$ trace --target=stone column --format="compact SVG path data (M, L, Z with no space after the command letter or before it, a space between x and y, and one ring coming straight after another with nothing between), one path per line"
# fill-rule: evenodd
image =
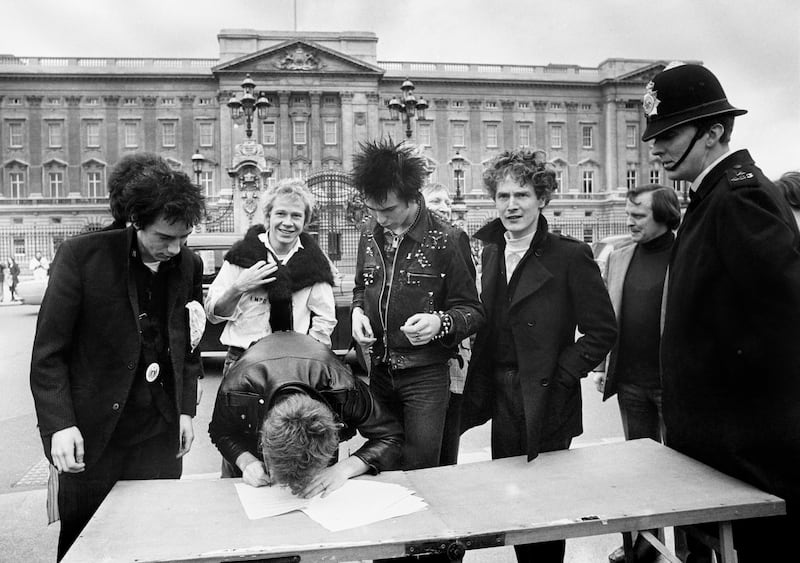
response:
M341 107L343 159L342 163L344 170L349 171L352 167L352 158L354 153L357 149L357 143L354 134L353 100L354 94L350 91L340 91Z
M193 106L195 97L191 95L186 95L179 98L180 106L180 121L179 128L176 132L177 137L176 141L178 152L182 157L189 168L188 172L194 181L195 177L191 164L191 157L199 146L194 146L193 125Z
M377 91L366 93L367 105L367 134L368 138L373 139L380 137L379 123L380 101L380 96Z
M434 127L432 143L434 150L434 154L437 158L439 162L439 169L437 172L438 181L449 187L452 182L449 165L447 164L452 156L449 152L451 151L451 144L448 137L449 119L448 109L450 103L449 99L438 98L433 100L433 107L435 108L434 121Z
M65 160L69 163L68 176L67 181L71 191L79 192L83 190L80 185L80 169L82 157L82 137L80 113L81 96L66 96L65 99L67 106L67 116L65 126ZM116 108L119 98L117 95L104 98L108 113L108 108ZM78 189L74 189L73 186L78 186Z
M503 136L500 146L501 149L510 150L517 148L517 144L514 139L514 132L515 124L513 111L516 105L515 100L501 100L502 112L503 112L502 125L502 132Z
M290 91L279 91L278 94L279 99L280 117L278 136L279 144L279 149L278 154L280 161L280 170L278 178L287 178L291 176L292 138L291 122L289 114L289 107Z
M535 100L533 102L535 112L534 113L534 128L532 142L533 149L542 150L548 153L548 159L549 157L549 148L546 143L547 135L547 128L546 117L547 101Z
M142 100L144 107L142 129L143 143L144 151L157 153L157 135L156 110L157 96L143 96Z
M618 126L617 101L611 97L606 97L604 112L606 124L605 135L605 162L606 168L605 172L606 184L610 187L617 187L619 177L619 166L620 156L625 154L624 152L620 153L620 146L618 136Z
M322 164L322 146L323 146L321 117L320 114L320 107L321 95L318 91L309 93L311 110L310 117L310 137L308 140L310 150L308 156L311 162L311 169L314 170L321 168Z
M42 123L41 108L42 96L25 96L27 104L30 109L28 113L29 118L28 123L28 151L30 162L29 177L30 189L30 193L36 193L43 194L42 175Z

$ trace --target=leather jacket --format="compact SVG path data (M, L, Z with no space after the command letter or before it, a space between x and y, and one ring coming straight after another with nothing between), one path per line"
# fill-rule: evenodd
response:
M328 405L341 427L339 434L340 442L355 436L356 430L367 440L354 455L366 463L373 474L397 467L403 443L403 427L371 394L367 384L362 381L324 345L309 336L290 331L269 334L251 346L229 370L220 384L209 429L210 439L229 463L234 464L239 455L247 451L263 460L259 440L260 427L278 391L290 389L299 390Z
M419 216L409 230L400 237L393 264L387 262L382 251L385 241L383 228L371 217L367 222L360 236L352 307L360 307L368 317L376 340L371 348L372 364L386 363L395 370L445 363L457 354L458 343L476 332L485 323L485 315L477 293L474 277L467 262L470 256L469 242L462 231L426 208L421 197ZM400 328L414 313L449 313L453 321L452 329L446 336L420 346L413 346ZM386 287L385 281L388 268L392 268L390 286Z

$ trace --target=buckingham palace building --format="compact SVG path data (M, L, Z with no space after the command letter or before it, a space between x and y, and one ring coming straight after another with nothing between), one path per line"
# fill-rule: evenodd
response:
M306 32L223 30L218 34L219 59L35 57L0 53L0 256L16 255L23 265L38 250L50 257L65 236L110 224L106 183L111 169L124 154L142 151L157 153L200 184L208 199L209 217L198 229L208 232L243 232L250 223L263 221L259 195L269 184L286 177L304 177L319 201L318 232L329 239L322 245L337 259L359 214L347 175L360 142L380 138L407 139L429 163L430 181L447 185L456 199L456 211L469 233L494 216L494 206L484 193L481 173L486 162L501 151L522 147L543 150L557 172L559 189L545 211L552 228L589 242L624 230L624 191L635 184L667 181L664 172L639 139L645 124L640 101L648 80L665 67L665 61L607 58L594 68L567 64L526 65L383 61L377 59L378 36L370 32ZM230 107L249 95L261 103L250 119ZM414 113L407 108L410 94L416 102Z

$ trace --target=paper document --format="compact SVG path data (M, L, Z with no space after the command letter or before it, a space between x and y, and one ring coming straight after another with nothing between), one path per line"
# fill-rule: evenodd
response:
M240 501L249 519L255 519L279 515L295 510L301 510L318 523L332 532L365 525L382 520L408 514L425 509L427 505L422 499L414 495L414 491L400 485L380 483L373 481L356 479L347 481L342 487L324 498L318 496L311 499L303 499L293 495L287 487L276 486L255 488L242 483L235 484Z

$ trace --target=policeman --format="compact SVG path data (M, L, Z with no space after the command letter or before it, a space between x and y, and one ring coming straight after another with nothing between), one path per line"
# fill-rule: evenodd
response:
M662 162L669 179L689 181L691 200L675 241L669 265L661 351L664 420L668 445L713 467L787 500L788 516L738 521L734 524L734 540L740 563L781 560L794 551L792 530L800 529L800 350L800 238L791 212L775 186L767 179L746 150L731 152L728 145L735 117L747 112L730 104L719 81L708 69L696 64L670 65L647 85L643 103L647 124L642 140L651 142L651 153ZM710 554L698 552L690 544L692 561L706 561Z

